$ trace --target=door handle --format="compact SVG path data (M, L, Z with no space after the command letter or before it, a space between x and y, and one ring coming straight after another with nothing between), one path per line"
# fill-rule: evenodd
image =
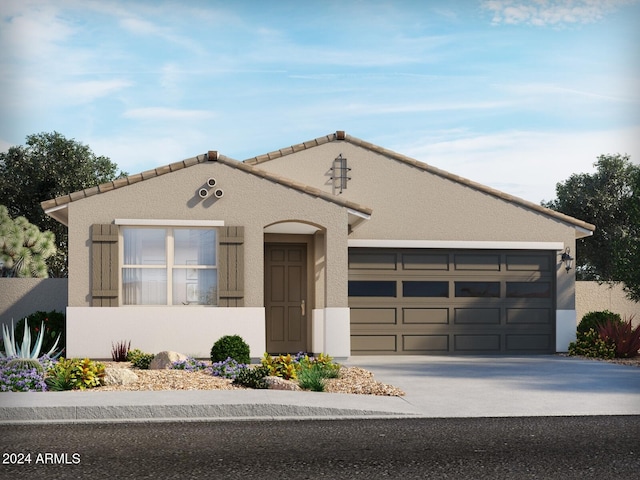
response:
M304 318L305 314L305 300L302 300L301 303L301 314Z

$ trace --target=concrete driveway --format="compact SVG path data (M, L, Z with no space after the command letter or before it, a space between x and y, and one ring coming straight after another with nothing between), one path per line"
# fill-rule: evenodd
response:
M566 357L548 355L520 357L476 356L472 357L376 356L351 357L342 364L361 367L373 372L376 380L397 386L407 393L402 397L266 390L160 391L123 392L77 391L53 392L0 392L0 423L146 421L188 420L326 418L421 417L436 418L477 417L626 415L640 415L640 368Z
M640 368L598 361L551 355L509 357L499 356L352 356L343 364L362 367L373 372L378 381L395 385L406 392L405 399L420 416L435 417L571 416L576 415L640 415Z

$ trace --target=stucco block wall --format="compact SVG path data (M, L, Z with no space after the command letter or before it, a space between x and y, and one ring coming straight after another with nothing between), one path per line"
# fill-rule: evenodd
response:
M634 315L633 325L640 325L640 303L629 300L623 290L622 285L617 284L612 287L606 284L599 285L598 282L578 281L576 285L577 323L579 323L583 316L589 312L607 310L619 314L624 318L629 318Z
M0 323L10 326L12 319L16 323L23 318L37 311L59 311L64 313L66 309L68 296L68 282L66 278L48 278L44 279L34 278L0 278Z

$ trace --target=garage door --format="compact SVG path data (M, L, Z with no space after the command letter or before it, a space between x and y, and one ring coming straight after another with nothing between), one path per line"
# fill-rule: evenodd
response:
M514 354L551 353L555 351L555 252L526 251L414 250L365 249L354 248L349 250L349 305L351 309L351 351L353 355L382 354Z

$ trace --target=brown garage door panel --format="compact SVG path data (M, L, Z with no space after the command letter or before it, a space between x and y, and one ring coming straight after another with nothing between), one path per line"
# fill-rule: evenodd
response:
M391 325L396 324L396 308L351 308L351 324L374 325L386 324Z
M455 270L469 270L496 271L500 271L501 266L500 259L500 255L492 254L493 255L481 254L455 254Z
M405 324L449 324L449 308L402 308L403 322Z
M507 270L512 271L541 271L548 272L551 268L551 263L549 260L549 256L533 255L507 255L506 260Z
M506 335L506 351L520 351L525 350L545 352L550 350L552 347L552 335Z
M506 311L506 320L507 324L547 324L551 325L553 321L552 311L550 309L540 308L508 308Z
M403 351L414 353L425 353L448 352L449 348L449 335L402 335Z
M479 308L456 308L454 315L454 324L493 325L500 325L500 309L498 308L483 309Z
M353 253L349 255L349 269L354 270L396 270L396 253Z
M404 270L449 270L449 256L446 254L417 254L410 253L402 255L402 265Z
M500 351L500 334L494 335L454 335L454 351L459 352L475 352Z
M396 335L351 335L351 348L352 352L396 352L397 350Z
M349 306L351 310L352 353L360 355L375 354L403 355L482 354L537 354L554 352L556 337L556 252L528 250L416 249L379 249L349 248Z

